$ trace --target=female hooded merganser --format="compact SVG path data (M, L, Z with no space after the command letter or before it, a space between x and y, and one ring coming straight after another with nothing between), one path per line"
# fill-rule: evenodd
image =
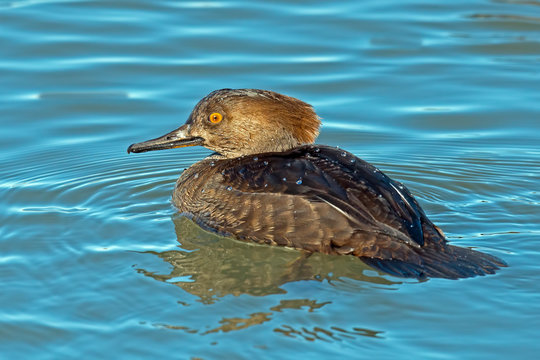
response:
M391 179L372 165L341 149L313 143L319 132L320 120L310 105L297 99L266 90L246 89L221 89L211 93L198 103L183 126L161 137L129 146L128 153L201 145L216 152L185 170L177 182L172 201L180 211L188 214L201 226L245 241L290 247L307 251L356 256L369 265L392 275L417 278L438 277L455 279L494 273L504 262L496 257L466 248L449 245L442 231L429 220L417 202L405 186Z

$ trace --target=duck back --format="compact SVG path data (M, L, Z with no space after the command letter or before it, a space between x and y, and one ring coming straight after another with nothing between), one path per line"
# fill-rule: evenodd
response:
M285 152L266 153L229 159L208 158L197 163L185 171L178 181L172 200L180 211L187 214L203 227L244 241L290 247L307 251L356 256L372 267L397 276L422 278L427 277L460 278L494 273L504 262L496 257L472 250L449 245L442 231L429 220L418 203L404 185L391 179L372 165L341 149L319 145L304 145Z

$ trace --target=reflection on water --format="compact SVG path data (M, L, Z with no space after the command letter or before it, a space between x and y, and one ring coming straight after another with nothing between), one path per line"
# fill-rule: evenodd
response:
M276 311L282 311L286 309L300 309L306 306L308 312L312 312L317 309L319 309L332 302L325 302L319 303L315 300L303 299L297 300L281 300L279 305L271 308L271 310Z
M366 265L354 257L325 255L316 253L310 256L297 250L246 243L223 237L206 231L184 216L174 216L173 219L178 240L181 244L183 250L176 250L160 252L148 252L158 256L172 266L170 274L158 274L142 269L137 270L154 279L171 283L200 298L200 301L206 304L212 304L218 299L227 295L238 295L246 294L257 296L286 293L282 285L291 282L305 280L337 282L342 278L347 278L377 284L385 285L398 284L378 274ZM273 310L278 311L289 304L283 302ZM308 305L313 310L316 303Z
M341 341L347 339L354 339L359 336L377 338L383 338L383 332L362 328L353 327L351 330L346 330L336 326L331 326L326 329L319 326L315 326L310 329L303 327L294 327L287 324L283 324L273 329L275 333L292 338L301 338L308 341L312 341L319 340L328 342L335 341ZM223 318L219 323L222 325L205 331L202 331L184 326L164 324L153 324L157 327L173 330L180 330L190 334L196 334L205 335L222 332L225 333L245 329L255 325L259 325L272 320L272 312L256 313L250 314L248 318L241 318L237 317L231 318ZM300 303L306 301L305 299L299 299Z
M297 336L309 341L320 340L326 341L337 340L341 340L345 338L353 339L357 336L377 337L381 337L382 332L359 328L354 328L350 331L345 330L338 327L332 326L329 330L318 327L313 327L313 329L309 330L304 327L297 329L295 329L287 325L283 325L282 327L274 330L276 332L289 337L297 337Z
M334 256L315 253L311 256L297 250L246 243L227 238L205 231L188 218L177 214L173 218L177 238L183 250L172 250L160 252L150 251L144 253L156 255L172 266L170 274L160 274L140 268L138 272L157 280L175 285L198 297L203 304L210 305L228 295L239 296L245 294L255 296L261 296L286 293L282 286L290 282L310 280L321 282L326 281L330 284L337 284L345 278L381 285L401 284L381 276L356 258L347 256ZM286 310L305 310L310 313L318 310L332 303L309 299L282 299L274 306L269 307L268 311L252 313L247 317L224 317L218 322L222 325L205 331L181 325L155 324L155 326L204 335L215 333L236 331L271 321L274 313L280 313ZM304 327L297 328L283 323L273 331L289 337L300 337L308 341L319 340L329 341L358 336L376 337L381 332L362 328L354 328L346 330L333 325L327 329L317 326L310 330ZM183 305L190 305L179 301Z

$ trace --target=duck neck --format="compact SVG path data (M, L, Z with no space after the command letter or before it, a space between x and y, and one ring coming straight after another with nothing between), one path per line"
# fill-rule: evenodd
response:
M287 133L288 137L281 133L279 137L268 134L264 139L256 139L256 140L247 142L244 147L224 148L219 150L219 155L225 158L234 158L249 155L271 152L282 152L287 151L303 144L291 135Z

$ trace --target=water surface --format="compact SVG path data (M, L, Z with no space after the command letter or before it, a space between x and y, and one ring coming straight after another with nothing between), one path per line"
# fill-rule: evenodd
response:
M205 1L201 2L133 0L120 2L23 0L0 2L0 238L0 352L4 358L224 358L394 358L479 359L534 358L540 350L540 286L537 279L540 268L540 1L455 1L445 4L418 1L298 2ZM127 156L127 145L161 135L183 123L197 100L212 90L226 87L271 89L313 103L324 123L318 142L343 147L375 165L410 188L432 220L444 230L453 244L472 247L503 258L511 266L492 276L455 281L437 279L421 282L379 274L353 258L316 255L305 260L297 251L246 244L205 232L175 211L170 202L174 181L184 169L210 152L198 147Z

